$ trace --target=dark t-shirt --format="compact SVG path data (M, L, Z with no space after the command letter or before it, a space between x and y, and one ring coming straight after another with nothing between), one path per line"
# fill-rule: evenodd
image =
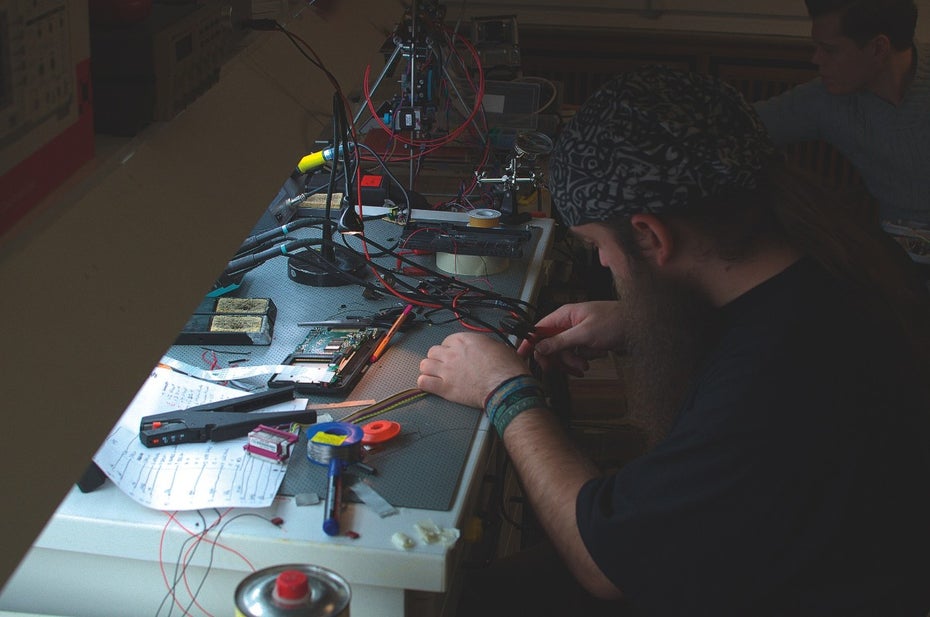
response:
M817 615L924 616L930 608L930 402L903 337L894 327L876 317L811 261L803 260L722 308L723 334L690 385L674 428L656 448L612 475L588 482L577 498L577 520L584 543L601 569L643 615Z

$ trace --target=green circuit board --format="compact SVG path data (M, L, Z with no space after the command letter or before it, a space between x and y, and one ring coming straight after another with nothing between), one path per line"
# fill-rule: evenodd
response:
M369 364L372 353L382 333L381 329L373 327L355 328L313 327L282 364L301 368L302 373L300 377L281 373L275 374L269 382L269 387L279 387L294 384L297 391L307 393L339 393L356 383Z

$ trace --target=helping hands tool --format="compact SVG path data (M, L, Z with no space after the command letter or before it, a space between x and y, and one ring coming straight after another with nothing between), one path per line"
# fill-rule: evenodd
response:
M311 409L291 410L278 412L248 413L274 404L294 400L295 388L291 386L219 401L189 408L144 416L140 422L140 439L146 447L158 447L190 443L217 442L247 436L249 432L260 424L271 425L290 423L311 424L316 422L317 412Z

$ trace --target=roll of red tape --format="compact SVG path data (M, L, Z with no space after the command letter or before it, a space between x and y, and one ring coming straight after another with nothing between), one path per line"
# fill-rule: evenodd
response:
M376 420L365 424L361 427L363 432L362 444L370 444L381 443L395 437L400 431L401 427L399 423L393 421L381 420Z

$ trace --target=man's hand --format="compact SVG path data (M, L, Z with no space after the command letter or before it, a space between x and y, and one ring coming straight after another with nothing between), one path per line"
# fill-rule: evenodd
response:
M441 344L430 348L425 359L421 360L417 387L451 401L481 409L488 395L502 382L514 376L529 373L526 363L511 347L486 335L474 333L456 333L448 336Z
M608 351L622 349L624 340L624 334L621 327L621 314L622 308L617 301L593 301L582 303L563 305L539 321L536 326L557 329L559 333L541 340L534 345L524 342L518 351L521 356L526 356L533 352L535 359L545 371L557 365L575 376L579 376L589 369L589 359L605 356Z

